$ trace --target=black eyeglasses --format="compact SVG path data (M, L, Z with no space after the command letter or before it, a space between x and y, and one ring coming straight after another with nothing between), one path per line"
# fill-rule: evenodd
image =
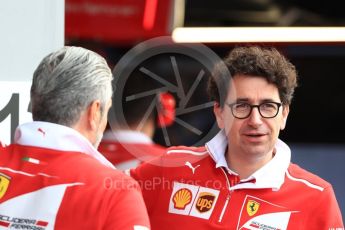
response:
M234 117L240 119L244 119L249 117L251 113L253 108L258 108L259 114L264 118L272 118L276 117L279 111L279 109L282 105L282 103L274 102L264 102L258 105L252 105L248 103L244 102L236 102L234 103L224 103L228 106L229 106Z

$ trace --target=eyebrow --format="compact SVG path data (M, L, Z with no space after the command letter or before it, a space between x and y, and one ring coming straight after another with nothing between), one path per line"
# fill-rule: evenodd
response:
M248 103L250 101L249 98L237 98L235 102L238 103L244 102ZM276 102L275 100L267 98L260 100L259 103L272 102Z

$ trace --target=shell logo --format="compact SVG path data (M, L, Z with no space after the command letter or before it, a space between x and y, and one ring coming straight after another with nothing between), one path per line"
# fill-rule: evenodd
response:
M173 197L174 208L177 209L184 210L187 205L191 203L192 197L192 192L188 189L184 188L177 190Z

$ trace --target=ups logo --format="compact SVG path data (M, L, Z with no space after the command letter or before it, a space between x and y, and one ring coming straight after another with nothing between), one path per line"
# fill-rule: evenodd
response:
M197 200L196 205L196 209L201 213L203 213L209 211L212 207L213 203L215 199L215 195L214 195L211 193L205 192L201 192Z

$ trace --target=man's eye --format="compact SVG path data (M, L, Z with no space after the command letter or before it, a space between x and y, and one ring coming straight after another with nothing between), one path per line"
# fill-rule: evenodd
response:
M238 103L240 104L235 104L234 107L236 110L244 110L249 108L249 105L245 103Z
M261 109L268 110L275 110L277 108L276 104L272 103L264 103L266 104L262 104L261 107L260 105Z

